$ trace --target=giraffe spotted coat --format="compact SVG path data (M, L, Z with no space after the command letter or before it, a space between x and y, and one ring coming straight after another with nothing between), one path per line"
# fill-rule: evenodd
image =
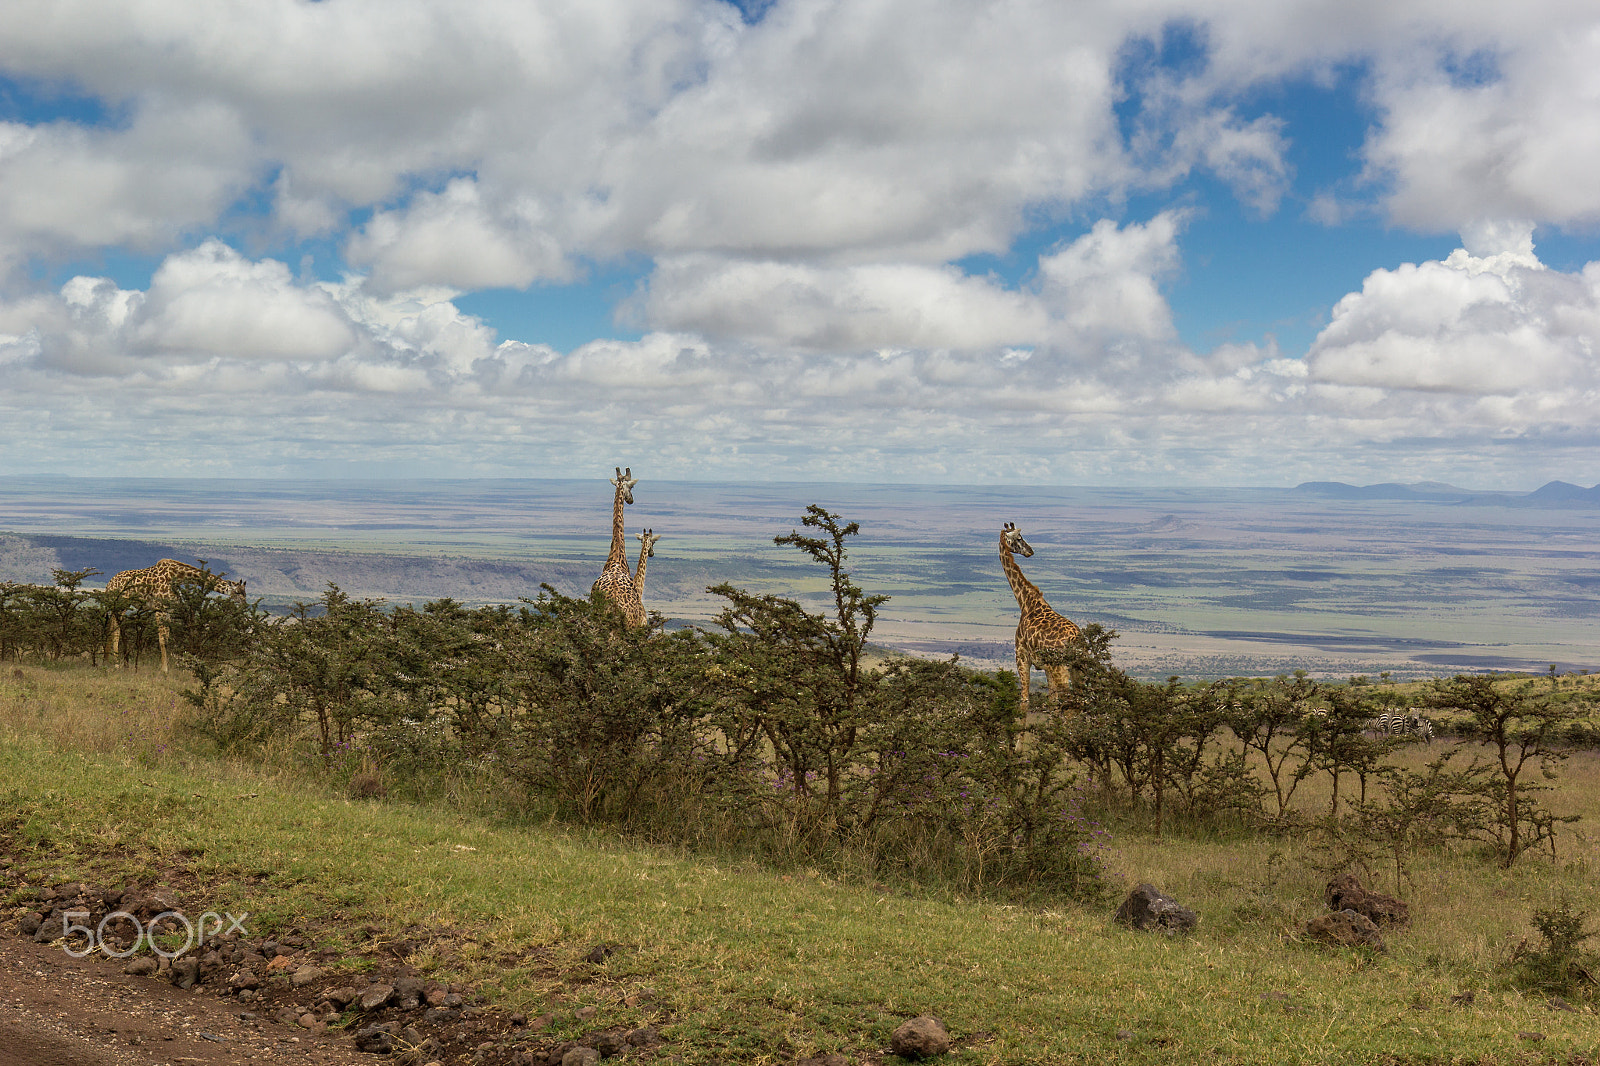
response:
M170 604L176 598L172 586L185 581L195 581L206 585L209 591L217 591L243 602L247 599L245 582L225 579L205 573L201 568L172 559L163 559L149 568L118 572L107 581L106 591L149 600L157 608L158 636L163 673L169 673L167 645L169 637ZM117 614L112 613L110 630L110 659L115 662L120 648L121 628Z
M1075 650L1084 646L1078 626L1055 611L1044 598L1040 590L1023 575L1012 553L1019 552L1025 557L1032 557L1033 551L1013 523L1007 522L1002 529L999 542L999 553L1008 582L1020 607L1021 613L1015 637L1015 654L1020 687L1020 711L1025 717L1029 708L1029 693L1032 667L1036 665L1045 672L1051 696L1057 700L1070 688L1072 678L1070 664Z

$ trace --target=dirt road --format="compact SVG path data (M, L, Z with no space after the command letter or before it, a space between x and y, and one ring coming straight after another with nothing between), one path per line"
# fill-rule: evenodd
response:
M370 1066L382 1060L354 1051L346 1034L297 1033L282 1025L242 1017L239 1005L209 995L180 990L161 980L123 975L120 962L73 958L60 948L0 935L0 1066L202 1066L248 1062L268 1062L307 1066Z

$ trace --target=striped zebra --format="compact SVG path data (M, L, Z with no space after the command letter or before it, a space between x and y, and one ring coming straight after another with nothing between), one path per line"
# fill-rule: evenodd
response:
M1431 744L1434 735L1434 728L1430 720L1422 716L1392 712L1385 712L1369 722L1369 729L1381 735L1396 738L1407 736L1415 736Z
M1405 716L1401 714L1392 712L1385 712L1368 722L1369 730L1383 736L1393 737L1403 735L1405 731Z
M1420 715L1409 715L1404 718L1403 722L1404 732L1410 735L1417 737L1430 744L1434 736L1434 728L1430 720Z

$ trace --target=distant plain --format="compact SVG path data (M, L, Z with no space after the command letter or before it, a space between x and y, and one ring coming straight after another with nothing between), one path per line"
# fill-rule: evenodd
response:
M1600 669L1600 507L1516 507L1500 497L1448 494L1351 499L1300 490L1224 488L1127 489L765 483L725 484L653 481L644 470L626 521L631 561L641 527L663 535L648 570L645 603L677 624L710 620L721 605L705 588L722 581L823 606L824 574L772 539L797 527L807 504L816 503L862 526L850 545L852 575L869 592L889 595L873 637L886 646L922 655L949 655L980 667L1009 666L1016 608L995 554L1001 522L1016 521L1037 552L1022 567L1061 614L1118 630L1115 659L1140 678L1269 675L1296 669L1332 677L1389 672L1396 680L1482 670ZM199 559L248 581L251 594L276 609L317 598L331 581L352 596L419 603L446 596L471 604L536 597L543 582L568 595L585 595L604 561L609 541L611 486L603 480L248 481L0 477L0 580L46 582L52 567L118 572L163 558Z

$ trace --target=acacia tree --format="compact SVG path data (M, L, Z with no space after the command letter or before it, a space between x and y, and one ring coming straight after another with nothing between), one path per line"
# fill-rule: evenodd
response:
M1503 866L1510 867L1526 850L1548 843L1554 856L1555 824L1577 821L1577 816L1557 817L1539 802L1537 793L1551 790L1551 786L1533 781L1527 771L1536 770L1545 781L1556 779L1556 766L1566 759L1566 752L1554 746L1567 724L1585 712L1584 706L1554 701L1548 692L1539 695L1531 681L1509 689L1500 688L1492 677L1460 675L1435 681L1422 700L1426 706L1462 712L1469 717L1456 725L1462 743L1476 743L1492 748L1496 776L1485 786L1496 807L1493 829Z
M756 596L724 582L707 590L730 601L715 621L724 633L709 635L728 683L722 703L725 713L716 716L734 745L747 744L758 731L770 745L774 758L782 765L786 787L797 800L818 799L824 819L837 816L848 770L861 757L860 735L880 676L863 668L862 661L879 606L889 597L865 594L846 571L847 539L859 533L859 524L809 504L801 523L824 534L816 537L796 531L773 539L778 546L794 546L828 568L834 608L831 616L807 612L797 601L769 595Z
M1228 709L1227 723L1247 750L1261 757L1273 790L1277 807L1275 821L1282 822L1288 818L1289 805L1298 786L1315 771L1316 765L1310 755L1310 738L1304 727L1320 687L1305 676L1304 671L1296 671L1295 677L1280 676L1269 682L1255 681L1247 687L1243 681L1228 682L1225 698Z

